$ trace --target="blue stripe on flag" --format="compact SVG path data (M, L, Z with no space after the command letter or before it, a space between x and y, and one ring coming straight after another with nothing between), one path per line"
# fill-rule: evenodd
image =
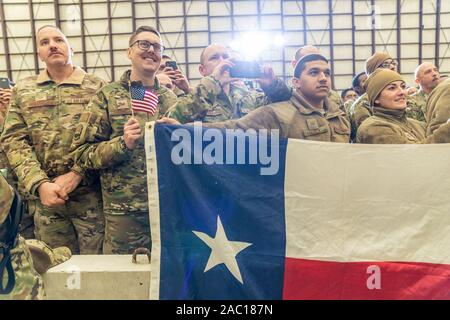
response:
M287 140L281 140L279 150L279 169L276 175L261 175L262 164L185 164L175 165L171 159L172 149L179 141L171 141L171 136L174 129L185 128L194 137L194 128L190 126L179 126L157 125L155 129L156 152L157 156L160 209L161 252L160 273L160 299L282 299L285 253L284 182ZM211 254L211 248L198 236L193 231L205 234L214 239L218 226L218 215L228 240L251 244L236 255L237 266L242 277L242 285L224 263L218 264L204 272ZM210 143L203 142L203 149ZM245 144L248 151L248 139Z

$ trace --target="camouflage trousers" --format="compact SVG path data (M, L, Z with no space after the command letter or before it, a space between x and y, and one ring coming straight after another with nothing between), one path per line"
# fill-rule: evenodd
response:
M35 239L35 232L34 234L35 229L34 222L34 218L33 216L29 214L28 205L28 201L25 201L26 207L26 209L22 217L22 219L19 228L19 233L23 238L28 239Z
M104 235L104 217L102 207L101 194L98 187L92 187L82 186L69 194L69 199L64 205L52 208L46 207L38 201L29 201L29 210L30 214L34 214L35 230L36 238L46 243L51 247L68 246L74 255L78 253L85 254L101 254L103 245Z
M151 249L151 240L149 220L149 215L147 211L143 212L120 212L109 213L105 212L105 220L106 222L105 231L104 254L132 254L136 248L141 247Z
M15 248L11 250L11 260L15 275L15 285L12 292L6 295L0 295L0 300L41 300L47 298L44 289L44 284L41 276L36 271L33 266L32 258L29 250L25 243L25 238L19 237L18 243ZM7 275L5 271L3 278L4 283L6 283Z

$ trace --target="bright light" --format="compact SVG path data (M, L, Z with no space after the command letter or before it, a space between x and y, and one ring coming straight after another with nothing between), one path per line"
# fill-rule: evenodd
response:
M275 36L274 41L274 45L278 47L283 47L285 43L285 39L284 39L283 35L279 34Z
M234 40L230 45L231 49L235 51L240 51L242 45L240 40Z
M285 41L284 37L280 34L274 35L269 33L257 32L249 32L244 34L239 38L234 40L230 45L231 49L238 52L242 55L244 59L248 60L252 60L259 59L260 55L266 50L272 47L282 47Z

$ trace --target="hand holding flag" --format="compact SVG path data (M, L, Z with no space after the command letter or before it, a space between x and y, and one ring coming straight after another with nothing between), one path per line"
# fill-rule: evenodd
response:
M138 140L141 136L142 129L141 131L140 125L137 119L133 117L132 117L125 123L124 128L124 133L123 137L126 147L130 150L136 149L135 148Z

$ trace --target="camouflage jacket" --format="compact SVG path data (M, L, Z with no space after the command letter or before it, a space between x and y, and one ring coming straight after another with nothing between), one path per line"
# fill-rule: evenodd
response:
M292 90L286 86L284 82L279 79L264 92L248 89L244 86L230 84L230 94L226 95L220 84L211 77L207 76L202 78L199 84L194 88L190 94L179 100L177 104L170 110L167 116L175 119L182 123L186 123L195 121L212 122L224 121L226 120L240 118L256 108L274 102L284 101L290 99Z
M132 211L148 211L148 203L146 173L146 162L143 136L134 150L129 150L124 146L123 137L123 126L133 116L130 102L129 83L130 71L126 71L120 81L111 83L102 88L92 99L82 120L77 130L78 143L80 147L73 153L73 157L78 165L84 169L100 169L100 175L102 188L104 208L105 213L112 213ZM155 78L155 89L158 96L158 107L154 115L144 112L134 111L134 116L139 122L143 132L145 123L161 118L167 110L176 103L177 96L170 90L160 85Z
M13 189L10 187L5 178L1 175L0 176L0 225L4 222L9 213L14 197Z
M25 190L17 185L17 177L9 164L8 159L2 147L2 145L0 142L0 174L1 174L6 178L7 182L17 190L19 191L23 200L36 199L38 199L30 194ZM4 121L0 122L0 136L3 131L3 129ZM4 119L6 115L4 115L3 119Z
M9 166L9 164L6 155L3 150L1 143L0 145L0 170L6 170ZM0 110L0 135L3 130L4 120L6 114L3 114Z
M362 123L357 132L357 142L371 144L411 144L446 143L450 142L450 124L444 125L432 135L426 137L425 132L424 123L407 117L405 110L396 110L374 107L374 115L370 117Z
M426 110L426 134L430 135L442 125L448 122L450 118L450 79L447 79L439 84L430 94L427 101Z
M21 237L18 237L15 246L11 251L11 264L14 271L15 281L15 285L12 291L8 294L0 294L0 300L7 300L18 299L16 300L43 299L46 297L43 288L43 281L41 277L34 268L30 252L25 244L25 240ZM14 197L13 189L9 186L5 179L0 174L0 225L2 225L9 214ZM0 280L6 283L7 279L7 272L4 272ZM0 253L0 261L2 260L3 256L2 250Z
M11 104L5 122L4 128L0 141L11 166L18 178L20 189L34 195L38 187L43 183L49 181L53 178L71 171L84 175L84 171L74 165L69 156L72 145L75 125L79 122L81 114L84 110L91 96L103 85L104 81L96 76L86 73L80 68L76 67L70 77L61 83L57 84L49 77L46 69L38 75L28 77L18 82L13 89Z
M300 96L297 92L293 91L292 96L290 100L261 107L242 118L223 122L211 123L204 123L203 126L208 127L238 129L256 129L279 130L279 136L282 138L292 138L316 141L341 142L349 143L350 127L349 122L344 112L334 103L327 98L325 100L324 110L318 110L313 107Z
M419 91L409 97L408 102L408 106L406 112L406 116L413 119L424 122L426 122L426 105L428 97L428 93L427 95L421 88Z

